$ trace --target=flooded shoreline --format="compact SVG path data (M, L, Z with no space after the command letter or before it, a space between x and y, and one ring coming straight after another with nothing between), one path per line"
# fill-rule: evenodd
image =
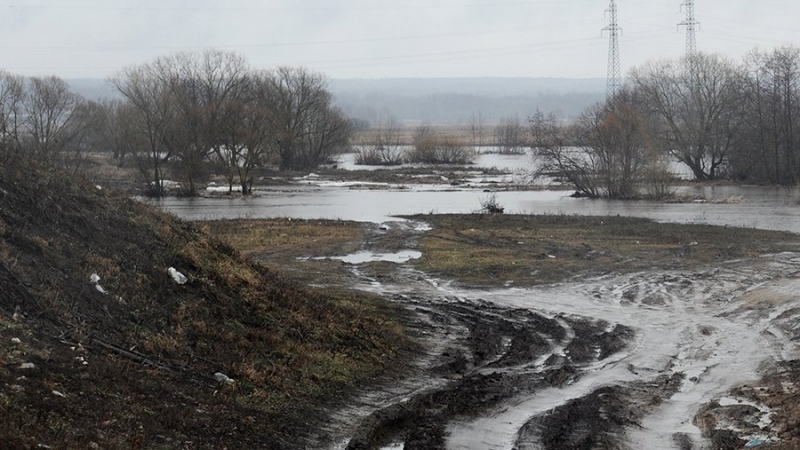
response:
M482 253L487 245L508 258L517 258L511 251L567 239L557 233L570 222L579 241L596 249L595 257L602 258L597 239L607 239L623 261L633 258L639 261L595 276L578 268L583 256L570 249L537 260L517 275L568 259L562 281L526 286L509 271L480 288L458 277L447 279L422 270L417 260L387 263L386 259L351 262L316 257L325 249L315 248L314 258L298 261L292 253L272 262L293 271L327 272L319 287L358 289L396 303L412 316L407 328L425 348L412 362L416 368L398 380L370 386L330 412L329 420L309 447L326 450L399 449L484 450L610 448L629 449L700 450L716 446L722 438L744 443L771 440L793 445L782 430L787 419L770 399L742 394L743 386L760 386L762 377L780 372L782 365L800 357L797 345L800 299L791 293L799 288L800 259L791 244L780 244L768 253L769 242L782 243L788 234L636 223L641 241L624 248L631 235L619 232L624 219L604 219L609 228L593 238L581 229L601 223L595 218L539 219L499 216L493 219L465 216L432 218L429 229L413 221L366 226L357 248L373 255L391 255L413 247L426 259L433 253L426 239L432 234L448 242L460 236L457 245L470 247L451 257ZM309 227L314 223L287 220L239 223L280 236L296 226ZM724 259L713 257L728 245L748 246ZM521 228L540 230L537 242L518 234ZM330 258L349 253L338 243L331 243ZM469 261L481 269L493 262L474 256ZM795 389L794 384L782 380L781 389ZM701 243L684 245L691 236ZM319 222L318 227L342 226ZM504 239L506 231L516 239Z
M344 220L379 223L395 220L396 216L432 213L439 214L473 213L481 208L480 202L489 194L483 191L463 189L432 189L422 186L403 189L354 189L338 187L287 186L280 189L265 190L250 198L178 198L172 197L148 201L156 206L185 220L253 219L282 218ZM497 201L511 214L587 215L637 217L648 218L661 222L702 224L785 231L800 233L800 207L797 199L800 195L797 189L766 187L724 187L679 187L680 195L705 197L705 202L671 204L648 201L593 200L571 198L569 191L505 191L496 193ZM735 204L714 202L733 197L738 199Z
M257 187L252 197L216 195L205 198L185 198L171 197L144 200L185 220L258 219L283 218L341 220L378 223L396 220L397 216L424 214L464 214L481 210L481 201L494 192L497 200L509 214L533 214L615 216L649 218L660 222L702 224L783 231L800 233L800 188L765 186L702 185L676 186L674 190L677 196L691 200L680 203L668 203L645 200L578 199L570 197L572 191L546 184L533 189L530 183L530 155L503 155L490 153L478 155L475 165L449 168L419 167L420 171L388 182L369 181L369 172L382 171L389 173L402 172L402 167L355 166L352 154L342 155L337 167L340 174L361 171L363 179L337 176L335 170L324 176L310 174L292 179L273 180L279 184Z

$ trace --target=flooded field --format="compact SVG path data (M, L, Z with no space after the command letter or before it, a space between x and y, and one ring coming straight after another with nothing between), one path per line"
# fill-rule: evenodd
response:
M516 288L507 274L499 274L494 288L478 288L438 278L413 267L426 254L417 243L432 228L420 222L399 221L394 215L476 212L496 180L482 180L487 189L449 185L356 183L309 175L284 186L264 188L251 198L166 198L156 203L162 208L190 220L243 218L342 219L373 224L359 252L305 258L308 265L340 263L347 274L337 286L364 290L392 300L414 314L412 328L427 349L415 359L417 371L402 381L370 389L330 414L330 420L309 447L330 450L391 449L505 450L594 448L703 450L772 442L792 448L794 436L783 431L785 419L769 400L758 395L762 376L784 373L781 368L800 357L800 296L800 254L782 253L732 259L721 255L710 264L664 269L638 262L635 270L580 277L541 286ZM502 190L495 194L508 213L643 217L661 222L703 224L800 232L800 190L777 187L679 187L679 193L695 200L679 204L649 202L573 199L567 191ZM678 244L672 257L679 259L699 243L689 240ZM797 391L795 383L781 381L781 395ZM508 171L521 162L517 156L505 160ZM484 165L498 161L498 155L487 155ZM382 235L393 242L388 248L380 244ZM400 234L387 238L388 230L400 230ZM544 262L557 256L543 253Z
M481 154L474 168L468 168L467 185L427 184L409 179L407 183L397 184L349 181L338 181L333 177L306 176L283 185L260 188L253 197L182 198L170 197L152 201L159 207L187 220L209 220L247 218L256 219L281 218L347 220L378 223L395 220L395 216L434 213L443 214L470 213L481 209L481 201L496 191L497 200L510 214L546 214L643 217L663 222L703 224L800 232L800 188L745 186L683 186L675 188L676 194L698 200L678 204L644 201L593 200L570 198L570 190L546 190L515 189L515 180L525 179L524 172L531 162L528 155ZM482 175L481 170L494 167L505 171L506 175ZM343 155L344 167L365 169L352 164L352 155Z
M480 190L434 187L421 185L378 189L355 189L333 185L323 186L298 185L260 191L253 198L165 198L154 202L158 207L189 220L205 220L243 218L262 218L337 219L379 223L392 220L392 216L434 213L469 213L480 209L480 203L488 194ZM569 198L570 191L525 191L497 192L497 200L504 206L507 213L586 215L614 215L650 218L661 222L692 223L800 232L800 192L796 189L765 187L679 187L680 194L702 196L708 203L669 204L646 201L591 200ZM737 203L711 203L732 198L737 198Z

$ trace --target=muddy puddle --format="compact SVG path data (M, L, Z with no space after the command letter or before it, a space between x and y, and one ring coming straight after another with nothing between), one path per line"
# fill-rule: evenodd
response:
M363 251L343 256L337 256L313 258L315 260L334 260L341 261L347 264L356 265L374 262L386 262L400 264L408 262L412 260L418 259L422 256L421 252L414 250L404 250L393 253L384 253L368 251Z
M328 450L395 449L503 450L608 448L621 449L716 449L711 437L735 434L739 442L771 442L779 440L777 431L770 428L774 411L763 404L730 394L738 385L756 380L785 361L800 358L797 346L800 299L791 294L800 290L800 258L788 253L726 263L700 270L656 271L602 277L542 287L487 290L464 289L400 265L391 278L371 279L354 267L359 289L378 293L415 311L418 323L413 327L429 350L417 360L418 370L405 381L361 394L356 401L332 413L332 421L321 434L327 444L317 446ZM733 412L748 409L738 422L718 420L709 428L697 415L708 404Z

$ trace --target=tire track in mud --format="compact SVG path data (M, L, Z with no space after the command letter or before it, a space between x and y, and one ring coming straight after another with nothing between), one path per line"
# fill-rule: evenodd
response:
M730 437L729 432L694 424L700 407L726 395L735 385L758 378L761 364L798 358L795 342L799 336L800 301L791 295L778 307L749 298L753 292L774 290L775 280L795 275L799 264L791 255L774 255L768 258L734 262L709 270L621 275L539 288L478 291L456 288L406 268L399 271L393 284L381 284L371 280L362 288L392 296L445 330L431 337L431 347L438 349L425 357L430 364L419 379L424 388L375 404L351 434L335 449L560 449L597 448L700 449ZM800 292L797 281L786 291Z
M415 306L416 310L442 323L454 320L469 332L443 346L442 360L446 363L431 368L432 372L439 374L450 380L446 385L421 392L373 412L360 424L345 447L349 450L379 448L385 444L402 442L405 449L446 449L449 423L456 417L466 417L491 411L512 399L549 388L557 388L573 381L578 377L583 366L609 357L624 347L626 339L632 338L633 331L619 325L612 326L606 322L566 316L548 317L529 310L504 308L481 302L455 302L432 304L423 307Z

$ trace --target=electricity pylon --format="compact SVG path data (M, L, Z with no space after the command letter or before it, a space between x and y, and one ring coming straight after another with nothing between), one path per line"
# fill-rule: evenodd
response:
M695 57L697 52L696 37L696 32L700 24L696 19L695 15L694 0L685 0L682 5L685 9L686 19L677 25L680 27L684 27L686 31L686 57L688 61Z
M615 0L610 0L610 6L607 12L610 18L609 25L602 30L609 33L608 75L607 73L607 99L615 98L620 89L622 84L622 80L620 62L619 37L621 33L621 29L618 24L617 7Z

